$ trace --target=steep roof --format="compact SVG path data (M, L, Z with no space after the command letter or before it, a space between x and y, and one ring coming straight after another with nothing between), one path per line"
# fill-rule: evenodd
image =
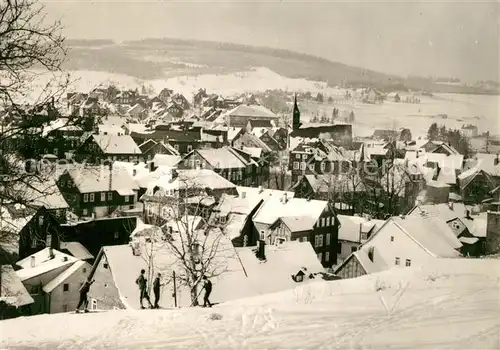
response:
M46 293L50 293L62 283L75 273L82 267L87 264L88 265L89 264L84 261L80 260L78 260L56 277L45 285L42 290ZM82 282L86 277L87 276L82 276Z
M209 165L215 168L220 169L240 168L243 169L247 167L248 163L244 161L243 157L238 157L235 153L230 151L226 146L222 148L218 148L204 149L195 150L200 156L206 160Z
M111 172L108 167L90 167L70 169L68 172L74 182L80 193L99 192L109 191L110 181L111 176L111 188L113 191L126 190L138 190L138 186L129 174L126 169L114 166Z
M285 201L280 197L271 196L265 200L262 205L253 216L253 222L269 225L273 224L279 217L298 216L307 216L316 221L327 207L328 203L327 201L313 200L309 200L302 198L289 198Z
M456 250L462 247L462 245L446 222L438 218L407 217L403 218L398 217L394 217L388 220L391 220L407 234L415 240L421 246L433 256L443 258L455 258L460 256L460 253Z
M422 215L426 217L435 217L439 218L445 222L448 222L457 218L464 218L466 215L466 211L470 209L462 203L455 203L451 204L445 203L439 204L427 204L419 205L410 210L407 215L414 217L421 217Z
M288 216L284 217L281 217L276 220L281 222L292 232L297 232L312 231L313 227L317 220L309 216Z
M5 300L9 304L18 307L34 303L33 299L14 270L12 266L8 265L0 265L0 275L2 279L0 294L0 300Z
M149 184L146 194L151 195L155 187L157 186L165 190L173 190L184 189L188 187L216 189L226 189L237 188L234 184L210 169L177 169L178 176L174 179L169 175L162 176L157 180Z
M383 225L385 221L379 220L369 219L357 216L337 215L340 224L339 229L338 235L338 239L341 240L360 243L361 241L360 233L369 233L374 234L378 228L379 228Z
M78 260L74 257L56 250L52 248L53 258L50 258L49 248L46 248L19 261L15 264L23 268L20 270L16 271L21 281L24 281L62 267L68 267ZM31 267L32 262L34 262L34 267Z
M106 135L100 134L98 135L92 135L93 139L105 154L123 154L138 155L143 154L139 148L136 144L133 139L130 135Z
M301 242L293 241L286 242L278 246L270 245L265 245L265 253L266 261L262 262L255 256L254 247L235 248L241 260L252 286L256 289L256 293L261 294L271 293L283 290L292 289L299 285L290 278L302 269L306 274L323 272L324 270L316 255L314 250L309 242ZM318 281L320 278L309 280L307 276L302 283L309 281Z
M61 242L60 245L60 249L62 250L66 250L74 257L78 259L84 260L93 259L94 257L81 243L77 242Z
M237 186L237 191L239 196L254 200L254 198L259 200L264 199L271 197L278 197L280 198L286 193L288 199L294 198L295 193L291 191L285 191L273 189L269 189L261 187L253 187Z
M238 116L256 118L267 118L278 119L278 116L268 109L260 105L250 105L242 104L238 106L227 112L227 115L232 116Z

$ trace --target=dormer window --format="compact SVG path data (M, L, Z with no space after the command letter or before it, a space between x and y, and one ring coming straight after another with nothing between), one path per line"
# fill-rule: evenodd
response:
M221 215L218 219L219 219L219 223L221 224L225 224L227 221L227 220L226 216Z

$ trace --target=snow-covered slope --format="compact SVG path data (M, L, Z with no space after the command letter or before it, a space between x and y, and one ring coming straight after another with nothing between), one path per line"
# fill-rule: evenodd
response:
M23 347L78 349L114 348L119 349L162 348L273 349L277 348L326 349L386 349L390 348L423 349L498 349L500 345L500 275L500 260L456 260L442 260L425 269L401 268L357 279L307 285L290 291L232 302L209 309L194 308L179 310L114 311L95 314L69 314L45 315L0 322L1 348Z

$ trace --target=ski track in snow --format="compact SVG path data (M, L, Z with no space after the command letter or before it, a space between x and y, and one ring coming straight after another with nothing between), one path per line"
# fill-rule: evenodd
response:
M196 308L176 310L138 310L112 311L94 314L68 314L46 315L0 321L0 348L15 349L173 349L181 348L216 349L382 349L500 349L500 321L500 279L494 275L493 268L498 266L498 260L483 264L484 273L459 273L455 276L448 274L397 280L398 275L390 271L381 277L368 276L359 279L312 284L290 291L219 305L212 308ZM384 287L377 291L381 283Z

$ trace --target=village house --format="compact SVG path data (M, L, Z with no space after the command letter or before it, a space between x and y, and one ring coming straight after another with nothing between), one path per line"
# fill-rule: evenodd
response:
M386 221L384 225L354 252L340 265L335 270L335 274L343 278L353 278L386 270L395 267L423 266L434 259L445 258L459 258L462 245L446 222L438 218L426 217L392 217Z
M476 166L461 173L458 177L459 192L464 202L468 204L479 204L484 200L489 198L489 192L496 188L500 183L497 178L500 176L500 171L491 174L486 171L480 166ZM497 176L491 176L496 173Z
M382 220L377 220L366 217L342 215L337 215L337 219L339 220L337 255L337 264L340 264L346 260L353 252L357 251L361 244L367 241L385 222Z
M178 156L179 152L173 147L170 144L156 141L151 139L149 139L138 146L141 151L142 156L141 159L146 162L153 160L156 155L169 155Z
M138 161L142 154L142 152L134 141L131 136L127 135L118 136L112 135L92 135L76 150L75 159L79 162L85 162L88 164L99 164L106 160L113 161L124 161L131 162Z
M77 259L52 248L46 248L21 260L15 264L22 268L16 272L19 278L34 300L34 302L31 306L31 315L46 313L57 313L75 310L79 300L79 294L78 290L90 271L91 265L86 262Z
M146 192L140 199L144 204L146 223L153 221L157 218L168 217L170 212L175 209L184 210L186 209L194 211L191 215L209 216L211 209L223 194L237 194L236 187L237 186L212 170L208 169L172 169L170 172L162 174L158 179L149 183Z
M158 95L158 98L165 103L167 103L172 95L174 94L174 91L172 90L167 88L163 88Z
M34 300L24 286L13 267L10 265L0 265L0 276L2 276L2 282L0 286L0 302L5 303L2 307L2 312L0 315L0 320L3 320L18 317L31 315L31 307L34 302Z
M490 202L488 204L486 216L487 222L486 235L486 239L485 254L495 254L500 252L500 187L498 187L491 192L492 197Z
M126 105L133 106L136 104L139 97L139 94L137 90L124 90L126 91L121 91L116 95L112 101L114 104L121 105Z
M98 166L94 167L76 168L66 170L57 181L57 185L65 199L69 203L71 212L78 217L93 218L100 218L111 215L113 213L134 208L137 201L137 192L139 188L127 171L123 169L114 167L111 169L105 166Z
M473 215L473 211L471 207L467 206L462 203L449 202L449 203L422 205L418 205L408 212L408 217L437 217L447 223L462 244L461 252L463 255L476 256L483 255L485 251L486 227L486 218L478 215Z
M253 216L254 230L254 235L267 244L275 244L279 241L297 240L310 242L317 254L318 259L326 268L336 264L338 229L338 221L329 205L326 201L309 200L300 198L295 198L289 199L286 193L281 197L268 197Z
M88 220L71 221L61 225L61 236L65 242L61 242L61 251L71 246L72 250L66 253L79 259L89 261L94 261L94 258L89 258L89 254L96 257L101 248L105 246L128 244L130 240L130 234L136 229L138 220L136 216L119 216L121 217L99 218ZM83 248L75 248L73 243L79 243Z
M183 110L186 110L190 108L190 104L187 98L181 94L179 93L178 93L170 97L172 102L176 104L178 106Z
M224 147L216 149L204 149L194 150L182 158L178 165L179 169L211 169L228 180L238 185L261 185L257 182L259 173L262 169L251 157L251 155L239 151L231 147Z
M45 127L42 133L43 138L40 138L40 144L36 147L40 150L43 150L40 155L53 155L59 159L68 158L69 153L75 151L80 145L82 136L84 135L83 129L78 126L72 125L67 121L63 119L58 119Z
M136 120L144 120L147 116L147 111L141 104L137 103L128 109L126 114L130 117Z
M248 105L242 104L232 109L226 113L226 122L229 127L246 127L250 120L257 121L272 121L277 127L278 123L279 117L271 111L263 106L257 105Z
M462 126L460 131L464 137L469 138L473 138L478 136L478 128L476 125L468 124L469 125L464 125Z

